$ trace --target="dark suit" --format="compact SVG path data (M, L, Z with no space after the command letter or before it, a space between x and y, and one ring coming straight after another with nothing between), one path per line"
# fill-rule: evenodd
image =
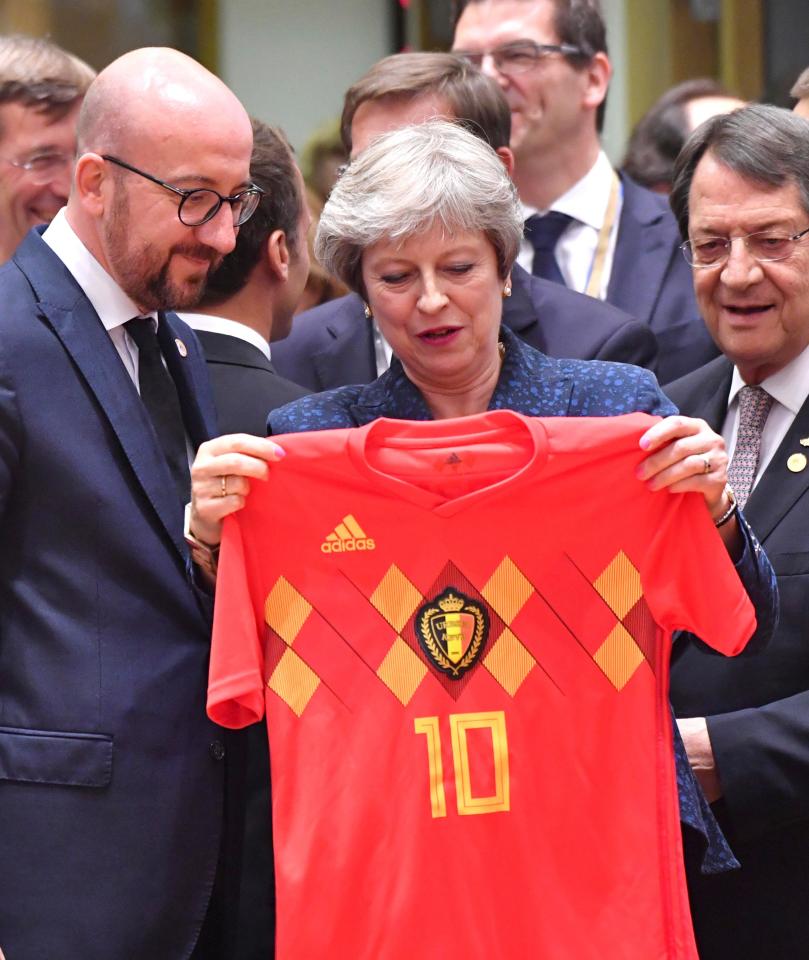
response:
M708 716L708 728L724 793L715 810L743 867L736 875L692 879L691 894L702 960L760 960L795 960L809 953L809 648L809 470L791 473L785 465L790 454L808 452L799 441L809 435L809 400L803 406L746 504L745 514L770 557L778 579L781 601L781 619L769 646L758 657L729 660L712 657L694 645L686 645L672 671L672 698L679 716ZM725 418L732 371L731 363L723 357L666 389L684 413L704 418L717 431Z
M224 778L222 731L205 717L210 599L194 585L176 490L146 410L111 340L78 284L35 231L0 271L0 687L0 946L15 960L126 960L149 957L164 960L188 958L206 914L222 838ZM214 415L203 358L191 330L175 318L161 317L158 333L165 359L177 386L187 432L194 446L213 433Z
M660 350L656 371L659 382L665 384L696 369L718 355L718 350L709 335L699 313L694 296L691 270L679 249L682 239L666 198L642 187L624 175L621 179L624 192L613 263L606 298L609 303L648 323L657 338Z
M215 401L220 434L244 432L260 436L266 436L266 419L270 410L307 394L307 390L278 375L273 365L257 347L247 341L224 334L200 330L195 332L202 345L208 365Z
M611 306L531 275L515 264L512 273L512 296L503 301L503 323L533 347L552 357L619 361L653 368L657 355L657 345L647 326ZM315 391L371 381L377 377L371 322L365 318L363 303L356 294L351 294L305 312L295 319L290 337L273 346L273 362L282 375Z
M274 950L274 890L270 809L268 741L266 726L263 722L247 728L247 797L237 941L234 957L238 960L269 960ZM268 413L278 407L307 394L306 390L278 375L271 363L257 347L247 341L224 334L199 330L197 334L205 353L213 388L219 426L222 433L248 433L264 437Z

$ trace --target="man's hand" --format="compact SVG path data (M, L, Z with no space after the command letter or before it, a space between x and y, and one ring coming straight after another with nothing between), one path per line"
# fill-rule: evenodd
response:
M191 469L192 486L191 531L200 540L212 546L219 543L221 538L221 522L224 517L242 508L250 489L250 479L265 480L269 474L269 464L283 458L285 451L271 440L246 434L234 434L219 437L201 444Z
M705 718L686 718L677 720L677 722L691 767L709 803L713 802L721 797L723 792L716 768L712 748Z

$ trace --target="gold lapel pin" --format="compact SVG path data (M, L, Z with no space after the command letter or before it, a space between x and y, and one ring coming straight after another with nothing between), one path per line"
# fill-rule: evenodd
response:
M802 453L795 453L790 456L787 461L787 466L790 471L794 473L802 472L807 467L807 457Z
M184 358L187 357L188 353L186 346L182 340L176 337L175 343L180 356Z

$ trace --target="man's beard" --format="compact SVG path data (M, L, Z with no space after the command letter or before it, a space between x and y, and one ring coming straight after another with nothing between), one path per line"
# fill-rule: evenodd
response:
M158 269L150 270L146 254L132 262L132 266L139 275L139 282L135 290L127 290L131 298L140 305L152 309L174 310L190 308L198 304L205 292L208 277L212 271L221 261L222 257L204 246L179 245L170 249L167 258ZM210 260L209 267L203 272L186 278L181 284L171 279L170 272L172 257L177 254L185 254L197 258Z
M223 257L208 246L191 243L177 245L169 249L162 260L147 247L136 250L130 249L128 243L130 218L128 198L124 190L118 190L109 221L105 228L109 263L115 272L115 278L122 290L143 310L169 310L186 309L197 305L204 294L209 275L221 262ZM188 277L180 283L172 279L170 274L173 257L181 254L209 261L208 268Z

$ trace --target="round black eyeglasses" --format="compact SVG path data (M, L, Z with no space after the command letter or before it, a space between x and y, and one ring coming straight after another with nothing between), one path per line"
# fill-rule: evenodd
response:
M200 226L214 218L224 202L228 203L231 208L234 228L243 225L254 213L264 192L260 187L253 185L233 196L224 196L210 188L185 189L170 184L111 155L102 155L102 159L115 164L148 180L174 193L182 198L178 207L178 217L183 224L190 227Z

